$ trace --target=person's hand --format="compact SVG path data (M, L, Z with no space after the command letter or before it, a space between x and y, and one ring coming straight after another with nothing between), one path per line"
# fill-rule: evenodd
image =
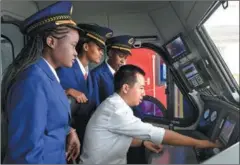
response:
M163 145L159 144L161 145L157 145L153 143L150 141L144 141L143 144L147 149L153 152L158 153L162 151L163 149Z
M88 100L84 93L81 92L71 88L71 89L66 90L65 92L66 94L71 96L75 98L75 100L79 103L86 103Z
M222 147L220 143L218 142L220 141L216 141L215 143L208 140L199 140L198 144L194 147L199 148L221 148Z
M67 150L66 155L68 162L71 158L73 160L77 160L75 159L79 156L80 150L80 142L75 130L71 128L71 130L67 137Z

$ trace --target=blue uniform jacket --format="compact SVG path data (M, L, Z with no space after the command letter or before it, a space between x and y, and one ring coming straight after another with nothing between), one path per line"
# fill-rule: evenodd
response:
M90 118L92 113L95 111L96 107L95 101L91 98L93 98L92 93L93 88L92 84L92 80L90 75L89 74L86 81L84 78L84 76L78 63L77 60L75 60L72 67L70 68L60 67L62 68L57 69L57 73L60 79L61 84L62 86L65 90L71 88L72 88L81 92L85 94L85 95L88 99L88 102L79 104L77 111L76 110L74 114L72 114L73 118L72 123L72 127L76 128L78 136L82 144L84 138L84 134L87 123Z
M81 92L84 93L89 100L92 98L92 81L91 76L88 76L87 78L87 82L84 78L84 76L77 61L78 60L75 60L72 67L70 68L62 67L58 69L57 68L57 73L60 79L60 82L62 86L65 90L71 88L72 88Z
M7 107L6 107L8 118L8 143L7 152L3 163L20 164L36 164L40 163L55 164L61 163L66 165L65 146L67 132L69 128L70 108L68 101L63 89L55 77L49 66L43 59L39 59L37 62L21 73L16 82L11 88L8 96Z
M114 93L114 78L106 62L103 62L102 64L92 70L91 73L93 84L93 95L96 102L97 106L101 104L105 99ZM132 107L134 111L134 115L140 118L142 118L143 117L139 106L134 106L136 107Z
M97 106L106 99L106 98L114 93L114 78L109 68L106 63L107 62L103 62L102 64L92 70L91 73L93 84L93 95L96 102Z

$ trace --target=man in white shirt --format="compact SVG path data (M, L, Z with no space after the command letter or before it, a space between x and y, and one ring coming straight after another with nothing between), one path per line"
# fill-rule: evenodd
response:
M114 75L118 69L122 66L126 64L127 60L128 57L131 56L131 50L133 47L134 41L134 37L129 35L118 35L120 36L115 36L108 39L107 38L106 44L107 59L100 65L92 70L91 73L93 84L93 95L95 99L97 106L101 104L105 99L114 93ZM144 158L145 154L145 147L152 151L156 149L155 147L157 147L157 151L153 151L155 152L159 152L161 150L162 146L154 146L154 144L151 144L145 141L144 145L140 146L130 145L133 146L129 149L127 157L127 163L132 164L139 164L146 163ZM131 107L135 116L141 118L142 118L141 108L139 107ZM135 155L137 155L138 159L135 158ZM138 139L134 139L133 144L134 142Z
M142 100L145 93L144 89L145 83L144 77L145 75L144 71L139 67L132 65L126 65L121 67L116 73L114 77L114 87L115 93L102 102L93 115L88 123L85 134L82 153L80 157L82 163L87 164L126 164L126 158L127 152L134 138L140 139L137 145L141 145L141 140L150 141L159 146L162 143L176 145L192 146L201 148L218 147L218 145L206 140L199 140L191 138L163 128L156 127L148 123L144 123L138 118L134 116L131 108L130 107L139 105Z

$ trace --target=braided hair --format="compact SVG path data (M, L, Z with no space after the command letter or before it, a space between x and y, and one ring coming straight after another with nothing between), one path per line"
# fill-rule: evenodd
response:
M46 40L48 36L51 36L57 39L61 39L64 38L69 31L69 28L65 26L58 26L57 28L45 30L44 32L34 32L36 33L30 36L28 42L17 56L12 62L6 69L3 74L3 77L1 87L2 90L1 93L2 111L5 112L8 94L10 89L15 82L17 81L17 77L25 70L30 66L36 62L43 54L43 50L47 47Z

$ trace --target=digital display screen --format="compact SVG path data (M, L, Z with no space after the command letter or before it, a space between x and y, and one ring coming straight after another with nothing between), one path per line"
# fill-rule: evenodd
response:
M173 58L174 58L188 52L188 51L185 44L184 43L181 37L180 36L178 37L169 43L165 45L165 47L169 55Z
M226 143L228 143L230 137L234 129L235 125L236 124L232 121L228 120L226 120L220 134L220 139L221 139Z
M164 63L160 65L160 76L161 82L166 82L167 77L166 73L167 75L166 63L165 65Z
M198 73L198 72L195 67L194 64L190 64L190 65L185 66L182 70L184 73L187 79L188 78L189 78Z

